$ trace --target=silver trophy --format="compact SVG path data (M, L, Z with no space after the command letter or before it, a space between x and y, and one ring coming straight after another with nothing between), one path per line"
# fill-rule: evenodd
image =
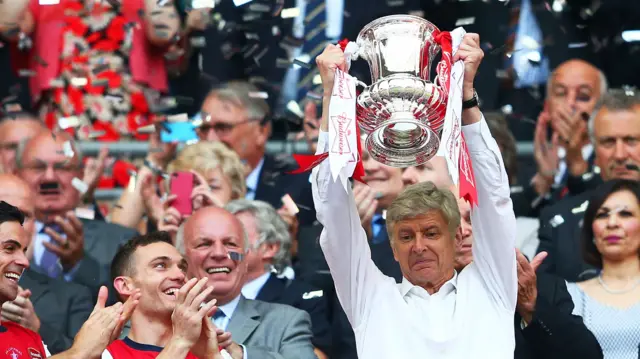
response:
M430 80L431 65L441 47L435 42L435 36L440 30L430 22L418 17L406 15L394 15L380 18L368 24L359 34L357 38L358 50L356 56L365 59L368 63L371 71L372 85L366 87L357 99L357 112L361 129L368 134L365 144L367 150L372 158L379 162L396 167L405 167L418 165L426 162L436 154L440 143L440 136L446 110L446 100L444 91Z

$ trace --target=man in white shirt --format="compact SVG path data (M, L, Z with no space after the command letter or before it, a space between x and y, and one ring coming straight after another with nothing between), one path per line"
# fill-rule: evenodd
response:
M400 284L382 274L373 264L365 233L360 224L352 192L346 193L341 183L332 181L328 162L324 162L313 170L312 184L318 220L324 225L320 243L334 279L337 295L355 332L359 359L409 357L468 358L480 356L490 358L513 358L515 348L513 321L517 297L517 278L514 246L515 219L510 198L508 178L498 148L477 106L462 111L462 128L473 164L479 204L471 213L476 238L473 253L474 262L459 273L454 270L455 235L460 229L460 215L455 197L450 191L437 189L432 183L422 183L406 188L387 209L386 223L395 259L399 262L404 278ZM344 55L338 47L330 45L317 60L323 82L325 98L318 152L327 151L327 113L336 68L345 69ZM466 34L453 60L464 60L463 102L474 97L473 80L483 56L478 34Z

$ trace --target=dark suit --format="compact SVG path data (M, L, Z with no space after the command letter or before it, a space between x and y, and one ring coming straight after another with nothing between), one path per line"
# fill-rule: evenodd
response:
M33 304L36 313L41 323L39 334L51 353L55 354L69 349L73 343L73 339L93 310L94 304L91 293L89 289L77 284L54 279L29 269L26 269L20 279L20 285L25 289L29 289L32 293L30 299Z
M602 351L596 337L586 328L581 317L572 314L574 307L572 299L567 290L565 281L558 277L538 272L537 279L538 295L534 315L532 321L525 329L521 328L521 316L516 312L514 320L516 344L514 359L565 359L569 358L592 359L603 359Z
M549 254L538 269L543 272L554 274L570 282L582 281L594 277L598 272L596 268L585 263L582 257L582 251L580 242L583 216L591 196L593 192L589 191L577 196L567 198L550 207L544 209L540 216L540 227L538 233L540 242L538 252L545 251Z
M270 204L276 209L282 206L282 198L285 194L289 194L298 206L300 211L298 218L301 226L310 225L315 219L315 213L311 191L311 185L309 181L310 173L294 174L286 173L297 168L297 165L289 155L284 155L276 157L270 154L265 154L262 168L260 172L254 199L264 201Z
M85 254L78 267L74 272L73 277L73 281L89 288L95 300L100 287L104 285L110 288L113 286L110 279L110 264L118 249L121 246L138 233L135 230L114 224L96 220L89 220L81 219L83 224L84 238L84 250ZM114 291L110 289L110 303L115 301ZM41 270L35 265L32 261L32 267L37 270Z
M311 317L313 335L312 344L326 354L330 353L332 343L330 326L328 317L329 313L329 303L324 295L324 291L317 288L307 283L297 279L290 281L285 278L279 278L272 274L258 293L257 300L273 303L285 304L306 311Z

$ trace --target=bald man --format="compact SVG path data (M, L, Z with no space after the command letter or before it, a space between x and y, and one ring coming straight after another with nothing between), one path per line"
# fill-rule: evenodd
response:
M234 354L242 350L243 358L302 359L316 359L311 340L312 334L309 314L291 306L246 299L240 293L246 280L247 264L244 257L247 252L254 249L250 248L248 238L240 221L232 214L223 209L215 207L206 207L197 211L183 223L176 238L176 247L187 259L189 274L199 279L208 277L208 285L214 289L207 301L216 298L218 309L213 319L216 327L231 333L233 342L227 350Z
M592 113L597 102L607 90L607 81L605 75L596 67L584 61L573 59L560 64L548 78L547 87L547 95L542 113L539 115L534 134L534 156L537 168L534 175L527 185L512 193L515 211L517 216L537 217L542 208L556 202L567 194L576 195L598 185L589 181L595 176L582 176L593 169L593 147L588 136L587 122Z
M18 296L14 301L3 303L0 318L4 321L13 321L27 328L39 333L51 353L55 354L69 349L73 343L73 339L90 314L93 308L92 296L88 288L74 283L69 283L59 280L55 280L27 268L20 279L20 290ZM26 183L15 175L0 174L0 200L15 206L25 214L25 220L23 226L31 239L35 228L35 201L34 194ZM27 257L30 261L33 253L32 246L27 246Z
M75 184L83 174L81 154L70 137L64 133L58 133L54 136L50 131L44 131L37 134L17 150L16 174L26 182L35 196L35 235L33 239L33 254L32 267L43 274L53 278L60 278L87 286L92 290L92 294L96 296L101 285L110 286L109 265L118 247L136 234L133 230L101 221L77 217L75 211L81 201L81 194Z
M9 116L6 116L0 119L0 168L6 173L12 173L15 169L15 159L16 151L20 142L28 139L43 131L47 130L43 123L31 114L24 112L19 113L14 113Z

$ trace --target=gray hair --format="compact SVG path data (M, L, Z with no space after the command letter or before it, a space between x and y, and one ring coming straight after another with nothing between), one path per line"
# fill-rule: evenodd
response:
M443 188L439 188L432 182L428 181L411 185L407 187L395 198L387 209L386 216L386 225L391 241L394 241L394 233L393 229L397 221L411 219L431 211L440 211L448 225L449 231L453 239L460 225L461 221L460 213L456 198L450 190Z
M279 275L290 264L291 260L290 248L292 244L292 240L287 225L274 208L266 202L254 200L239 199L232 201L225 206L225 209L233 214L244 213L250 213L254 218L259 238L257 243L250 250L256 250L264 243L279 245L279 249L275 255L271 264Z
M598 72L600 87L600 96L603 96L608 90L608 81L603 71L590 64L590 65L594 67ZM546 93L547 99L551 93L553 82L557 69L561 64L548 76L546 86ZM576 61L574 60L567 60L570 61Z
M24 155L26 148L34 137L32 138L25 138L19 141L16 151L15 158L16 169L22 169L24 165ZM67 142L69 142L76 158L77 163L81 168L83 165L83 155L80 149L75 140L71 138L67 138ZM50 132L51 135L54 136L54 134Z
M640 105L640 92L635 89L612 89L603 95L597 103L593 112L588 121L588 132L592 143L596 144L595 127L595 119L602 108L612 111L631 111L635 107Z
M263 121L269 113L269 107L266 101L255 93L261 92L256 86L248 82L242 81L230 81L220 87L214 88L207 94L206 98L215 97L224 102L230 102L237 106L244 108L247 112L249 120L256 121Z
M184 236L185 229L185 225L187 221L185 219L180 225L176 234L175 247L181 255L186 256L186 252L185 235ZM249 246L249 241L247 232L241 222L240 223L242 232L244 248L244 253L248 252Z

